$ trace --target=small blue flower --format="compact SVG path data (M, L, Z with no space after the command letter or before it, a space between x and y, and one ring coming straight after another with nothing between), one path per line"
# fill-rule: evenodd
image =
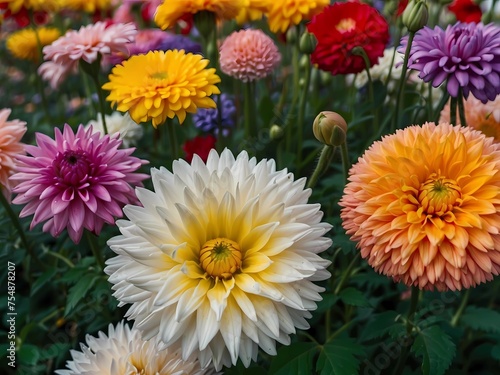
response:
M221 110L221 122L223 131L223 135L227 135L230 129L235 126L234 116L236 112L236 108L232 99L226 94L212 96L215 102L216 102ZM217 134L219 130L218 121L218 109L208 108L210 109L199 108L193 118L195 126L204 132Z

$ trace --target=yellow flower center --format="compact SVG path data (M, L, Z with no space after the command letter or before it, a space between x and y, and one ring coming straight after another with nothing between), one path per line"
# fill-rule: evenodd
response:
M201 249L200 254L200 260L201 266L210 277L228 279L232 277L232 275L240 269L242 261L240 246L235 242L226 238L216 238L206 242Z
M356 25L356 21L351 18L345 18L347 19L343 19L336 25L336 29L340 32L343 33L348 32L354 29Z
M158 80L162 80L167 78L168 75L167 72L157 72L150 74L150 78Z
M434 173L421 185L419 192L418 199L424 212L430 215L434 215L441 216L450 211L451 211L461 197L461 189L454 180L445 178Z

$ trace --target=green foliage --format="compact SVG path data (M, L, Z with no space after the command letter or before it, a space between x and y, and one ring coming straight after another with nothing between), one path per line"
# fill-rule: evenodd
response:
M321 375L338 375L357 374L360 366L359 356L360 358L365 354L363 346L357 343L352 339L333 339L328 342L322 347L316 366L317 373Z
M434 325L426 328L418 333L411 349L415 355L422 358L422 371L424 375L443 375L449 367L456 353L456 346L451 340L449 336L438 326Z
M472 306L468 306L462 316L460 321L463 326L469 327L473 329L487 332L491 332L500 333L500 312L491 309L480 307Z

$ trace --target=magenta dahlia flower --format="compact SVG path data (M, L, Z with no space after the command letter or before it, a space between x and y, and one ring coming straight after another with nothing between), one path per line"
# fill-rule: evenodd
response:
M135 171L147 162L131 155L135 148L120 149L121 141L117 134L112 136L93 133L92 127L86 129L81 124L75 134L67 123L62 131L55 129L55 140L41 133L36 134L37 146L27 144L25 148L28 155L18 157L19 161L17 172L10 178L20 183L12 190L17 194L12 203L25 205L19 216L24 217L34 214L30 229L44 221L43 230L57 238L66 228L71 239L76 243L80 241L84 228L98 235L104 224L114 224L116 217L122 217L122 209L125 204L138 202L134 190L135 186L142 186L142 181L149 176Z
M452 97L457 97L460 87L465 98L471 93L475 97L485 103L489 100L493 100L500 92L500 27L494 24L470 23L458 23L450 25L444 30L438 26L433 29L425 27L416 33L412 44L408 64L408 68L419 71L419 77L425 82L431 82L432 86L437 87L446 81L446 89ZM404 54L407 44L407 37L403 37L398 51Z

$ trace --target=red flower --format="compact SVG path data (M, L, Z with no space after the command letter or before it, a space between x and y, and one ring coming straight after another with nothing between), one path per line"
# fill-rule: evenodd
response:
M210 150L215 147L216 142L216 138L212 135L208 135L204 137L202 136L198 136L190 140L188 139L182 147L186 155L185 158L189 163L192 161L194 154L197 154L205 163L207 159L210 151Z
M473 22L477 23L481 22L482 14L481 8L471 0L456 0L448 6L448 10L452 12L456 16L457 21L469 23Z
M402 15L407 6L409 1L407 0L400 0L398 4L397 13L396 11L396 16L398 17Z
M355 2L335 3L325 8L322 12L315 16L307 26L309 31L315 35L318 41L315 51L311 55L312 64L317 64L319 69L330 72L334 75L340 74L359 73L366 67L362 56L353 54L352 50L358 46L364 49L370 61L370 66L376 63L383 53L389 38L389 29L387 21L380 15L376 9L366 4Z

